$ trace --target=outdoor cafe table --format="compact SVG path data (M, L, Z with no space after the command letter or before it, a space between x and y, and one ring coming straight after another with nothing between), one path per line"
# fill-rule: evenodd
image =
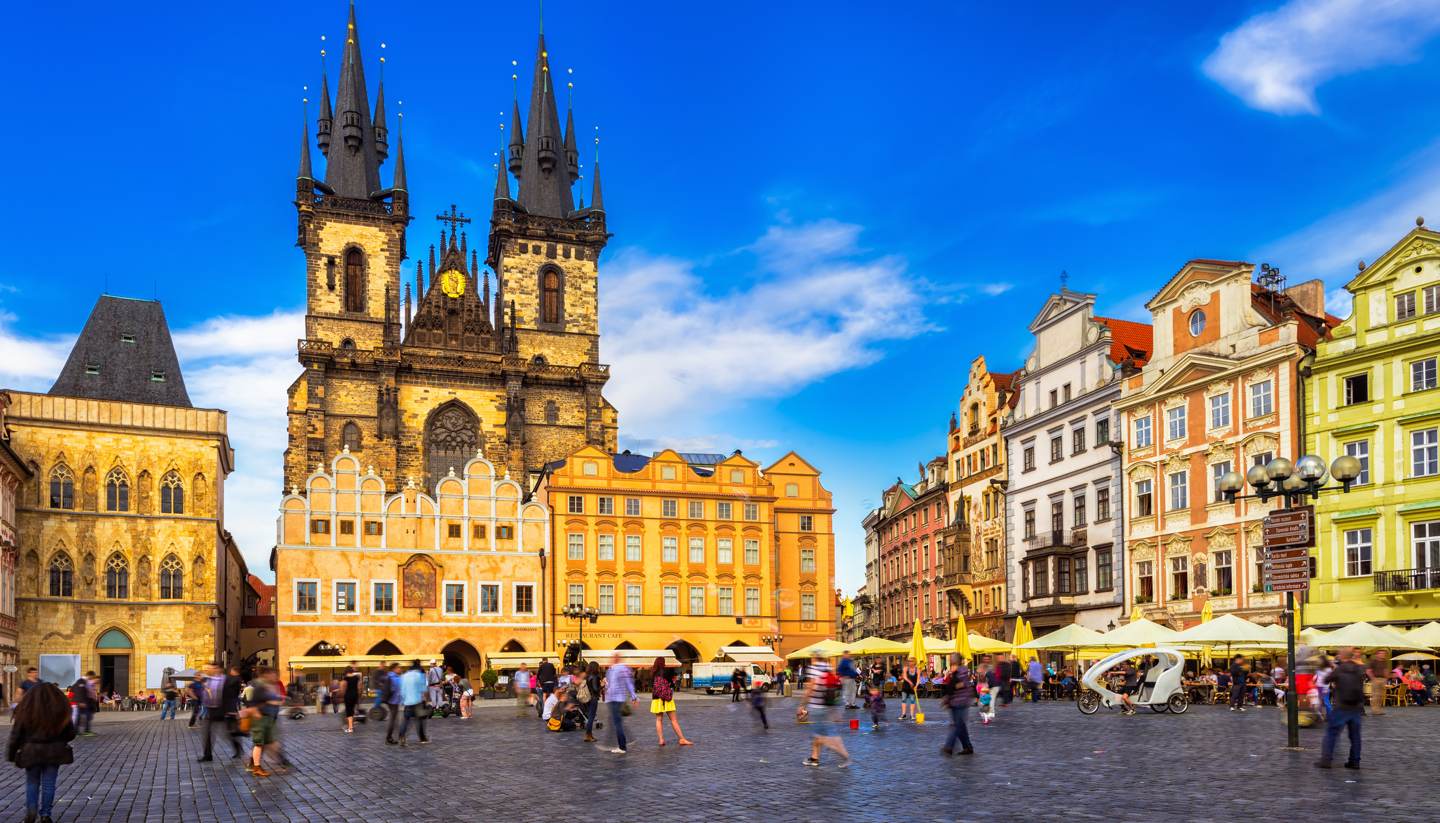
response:
M1205 681L1186 681L1184 686L1191 699L1191 703L1202 704L1209 704L1214 702L1216 689L1216 683Z

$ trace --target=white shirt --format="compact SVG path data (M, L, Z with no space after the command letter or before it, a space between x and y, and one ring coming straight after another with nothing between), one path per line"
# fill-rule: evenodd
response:
M541 719L547 721L550 719L554 710L558 704L558 700L555 693L551 693L545 700Z

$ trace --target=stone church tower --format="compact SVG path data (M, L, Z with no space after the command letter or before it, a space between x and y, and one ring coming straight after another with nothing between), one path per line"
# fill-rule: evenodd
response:
M440 216L439 241L415 267L413 282L402 277L411 215L402 136L397 131L391 186L381 183L381 168L391 154L382 81L371 109L352 4L334 106L327 78L322 78L316 145L326 159L323 179L313 173L308 125L304 128L297 184L298 245L305 253L307 313L298 355L305 372L289 388L289 435L285 458L285 487L304 487L307 475L347 448L395 490L411 481L433 493L436 482L479 453L516 479L529 480L544 466L588 444L615 450L618 415L602 394L609 367L599 362L598 259L608 239L597 164L590 208L577 208L571 190L579 176L573 113L568 112L562 134L544 37L539 39L527 123L522 125L517 101L507 168L518 179L518 197L513 197L506 167L498 170L484 268L462 227L470 222L455 206Z

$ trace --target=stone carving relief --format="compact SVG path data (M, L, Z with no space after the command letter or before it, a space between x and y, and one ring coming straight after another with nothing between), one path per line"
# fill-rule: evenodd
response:
M1133 545L1130 553L1132 561L1142 561L1153 560L1155 557L1155 551L1153 545L1147 542L1138 542Z
M1243 448L1247 466L1251 463L1254 456L1268 452L1273 454L1277 452L1278 446L1278 438L1267 434L1254 437L1247 441Z
M1183 312L1188 312L1208 302L1213 292L1211 285L1207 283L1194 283L1184 289L1176 300Z
M1417 238L1408 245L1401 253L1399 257L1400 261L1408 261L1423 256L1431 256L1440 254L1440 247L1432 241Z

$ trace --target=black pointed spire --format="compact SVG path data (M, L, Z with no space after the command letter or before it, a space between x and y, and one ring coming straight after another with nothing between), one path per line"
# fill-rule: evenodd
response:
M324 66L322 61L322 82L320 112L317 122L317 143L323 154L327 156L330 147L333 118L330 95L328 87L328 78L324 70Z
M528 120L521 166L519 201L529 213L553 217L567 217L574 208L568 171L563 165L564 138L561 133L546 45L543 33L538 39L537 51Z
M578 154L575 138L575 130L573 114L573 109L567 109L567 118L564 145L566 163L570 182L573 183L579 179Z
M365 81L353 2L350 9L335 107L338 120L335 129L340 139L329 154L325 181L339 196L364 200L380 190L379 161Z
M508 177L505 166L502 162L497 165L497 179L494 196L494 200L511 200L511 195Z
M523 134L523 129L517 100L514 105L511 128L512 136L509 145L509 160L508 165L509 171L519 178L522 170L522 163L524 151Z
M297 178L307 180L313 180L312 171L311 156L308 137L308 122L302 117L302 145Z
M377 89L377 101L374 112L373 125L375 148L378 160L381 164L388 156L388 131L385 120L384 86L382 78Z
M404 191L408 192L405 165L403 143L403 118L397 138L397 144L396 161L394 169L392 188L398 191Z
M597 158L593 166L593 172L592 176L593 180L591 211L604 212L604 208L602 194L600 164Z

